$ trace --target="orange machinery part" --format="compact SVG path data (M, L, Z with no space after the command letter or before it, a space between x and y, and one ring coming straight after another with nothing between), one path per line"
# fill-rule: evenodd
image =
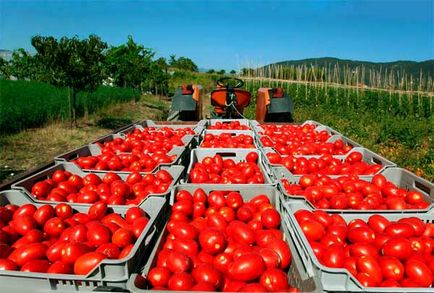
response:
M270 93L271 88L259 88L258 91L256 107L256 120L261 123L265 121L265 119L267 111L267 107L270 103L271 98L269 93Z
M225 113L226 101L226 97L227 93L226 89L216 89L211 93L211 97L212 105L214 105L215 112L219 114L223 114ZM243 113L244 108L248 106L250 103L251 97L251 93L248 91L240 89L234 89L234 92L237 98L237 110L241 113Z

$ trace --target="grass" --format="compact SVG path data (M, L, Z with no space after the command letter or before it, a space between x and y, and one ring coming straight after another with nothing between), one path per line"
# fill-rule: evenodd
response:
M0 80L0 133L3 134L15 133L25 129L41 126L54 121L63 121L69 119L69 113L68 90L65 88L57 88L48 84L34 81L20 81ZM81 92L77 94L76 108L77 117L81 117L94 113L107 106L128 101L134 101L141 94L137 91L132 89L100 86L95 92L89 93Z
M28 129L18 133L0 136L0 182L10 179L25 171L36 167L52 160L55 156L72 149L76 148L112 131L113 129L135 121L148 119L157 120L162 120L166 115L169 103L157 97L150 95L143 95L136 101L131 101L115 105L107 106L96 113L79 119L77 128L70 128L69 122L56 121L40 128ZM108 123L109 120L116 121L127 122L122 125L115 125Z

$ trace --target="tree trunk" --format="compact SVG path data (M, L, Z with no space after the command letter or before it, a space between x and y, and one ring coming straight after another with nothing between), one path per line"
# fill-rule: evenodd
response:
M71 128L77 126L76 121L76 92L74 88L70 87L69 90L69 94L70 112L70 122Z

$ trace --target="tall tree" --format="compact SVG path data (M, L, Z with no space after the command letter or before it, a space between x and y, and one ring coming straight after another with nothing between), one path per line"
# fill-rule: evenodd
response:
M105 57L104 52L108 45L95 35L91 35L86 39L80 39L76 36L72 38L64 37L57 39L53 37L36 36L32 37L31 42L37 52L34 57L44 68L43 73L40 77L41 80L52 84L58 87L69 87L70 116L72 124L76 124L76 93L82 91L94 91L102 82L104 78L103 69L103 65Z
M198 68L196 64L189 58L184 57L180 57L177 59L176 60L176 55L171 55L170 58L169 63L170 67L178 69L190 71L194 72L198 72Z
M142 86L144 82L148 77L151 71L152 59L155 54L151 49L144 48L144 46L136 43L130 35L127 42L128 43L113 47L108 50L106 64L109 76L113 78L116 85L124 87L130 87L143 90Z

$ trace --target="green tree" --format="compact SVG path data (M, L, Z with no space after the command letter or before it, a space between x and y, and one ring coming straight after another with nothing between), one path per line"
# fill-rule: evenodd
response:
M11 68L9 62L2 58L0 58L0 78L9 79L12 74L11 73Z
M230 73L231 75L235 75L236 73L236 71L235 70L231 70Z
M142 45L135 43L132 37L128 36L128 42L119 46L112 47L107 51L106 66L109 77L113 78L115 84L122 87L130 87L143 90L142 86L144 85L147 78L151 71L152 59L155 54L151 49L147 49Z
M151 63L151 68L150 73L147 80L149 87L155 94L166 95L168 91L170 75L168 73L168 65L165 58L161 57Z
M182 70L190 71L194 72L198 72L198 68L196 64L189 58L184 57L180 57L177 59L176 60L176 55L172 55L170 56L169 65L170 67Z
M76 124L76 93L83 91L91 92L95 90L102 82L104 78L103 69L103 64L105 60L104 50L107 48L107 44L98 37L94 35L90 35L87 39L80 39L76 36L72 38L64 37L57 39L53 37L36 36L32 37L31 42L37 53L34 57L44 68L43 72L40 76L40 80L44 81L59 87L69 87L69 92L70 112L71 124Z
M216 73L223 75L227 72L223 69L222 69Z
M209 74L214 74L215 72L215 70L213 69L211 69L206 72Z

